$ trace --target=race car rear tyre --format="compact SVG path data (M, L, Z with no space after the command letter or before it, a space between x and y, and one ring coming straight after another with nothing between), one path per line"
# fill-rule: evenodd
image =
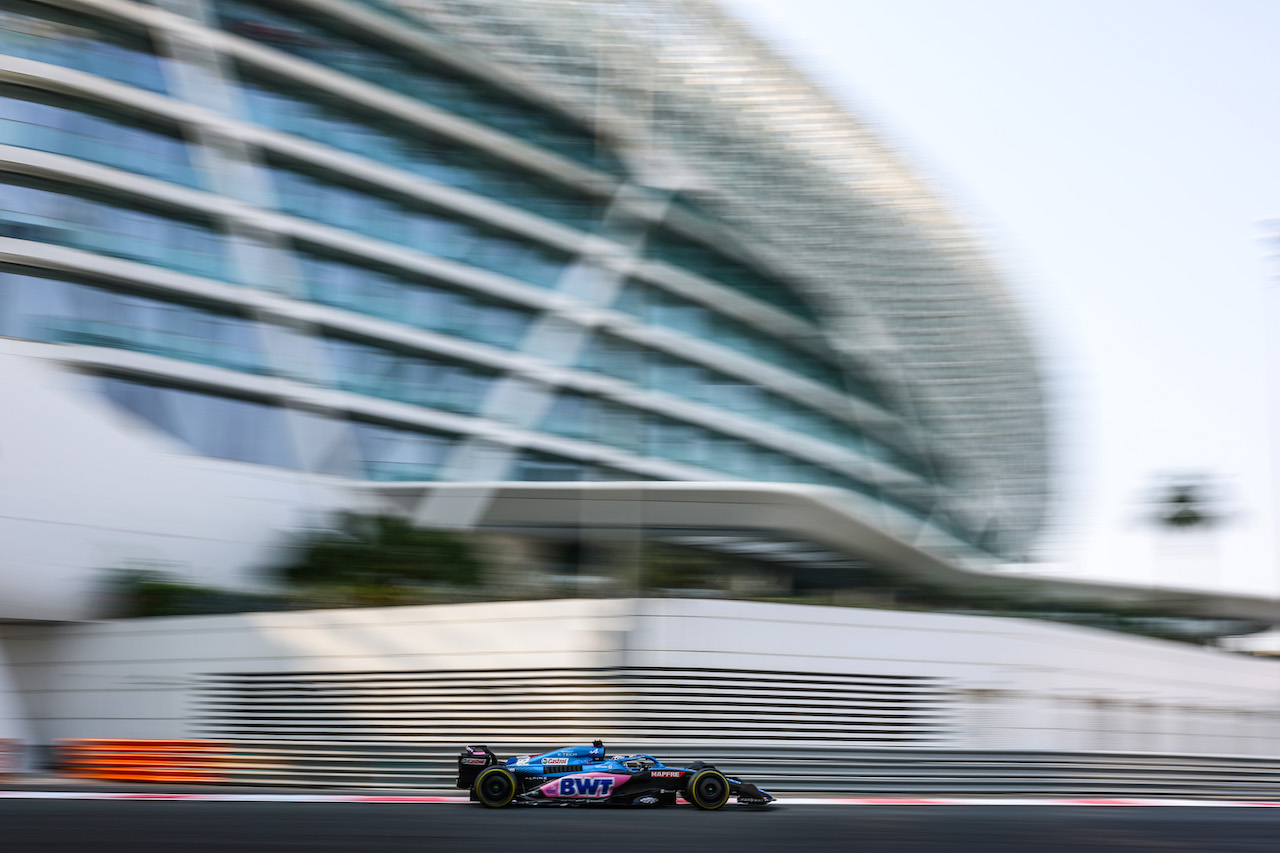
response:
M705 768L696 773L686 786L685 798L698 808L706 810L714 810L724 806L730 795L730 786L725 776L713 768Z
M477 800L483 805L490 808L501 808L511 803L518 789L514 775L503 766L492 766L482 771L476 778L474 785L474 790Z

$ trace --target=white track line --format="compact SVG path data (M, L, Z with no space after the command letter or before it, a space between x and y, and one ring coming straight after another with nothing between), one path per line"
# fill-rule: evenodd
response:
M853 798L781 797L776 802L781 805L906 806L1067 806L1126 807L1280 807L1280 801L1227 801L1190 799L1108 798L901 798L883 797ZM117 800L147 800L213 802L252 802L457 804L470 802L466 796L362 795L338 794L280 794L140 793L83 791L0 791L0 799Z
M800 805L912 806L1025 806L1162 807L1280 807L1280 801L1231 801L1188 799L1112 798L784 798L777 799L779 804Z

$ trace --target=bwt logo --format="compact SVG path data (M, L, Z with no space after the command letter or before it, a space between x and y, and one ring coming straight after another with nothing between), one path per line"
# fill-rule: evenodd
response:
M563 797L608 797L615 780L611 778L567 777L560 780L558 790L558 794Z

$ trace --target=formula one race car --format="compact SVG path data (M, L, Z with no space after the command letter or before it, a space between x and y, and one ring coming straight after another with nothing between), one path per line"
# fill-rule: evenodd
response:
M648 806L676 804L677 796L704 810L719 809L735 794L740 805L764 806L775 798L749 783L730 778L701 760L683 768L668 767L649 755L617 755L606 759L603 743L597 739L592 746L568 747L544 753L507 758L503 763L487 746L469 746L459 755L457 788L469 789L471 799L489 808L500 808L513 803L529 805L571 805L600 804Z

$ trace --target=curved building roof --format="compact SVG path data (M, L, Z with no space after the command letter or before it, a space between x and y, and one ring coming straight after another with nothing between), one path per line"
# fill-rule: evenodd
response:
M1045 416L1036 356L1011 298L972 240L884 142L710 3L668 1L468 0L200 0L10 0L0 20L0 334L77 372L163 454L176 445L191 454L294 471L346 490L359 483L660 480L807 483L844 489L854 515L893 537L960 565L980 567L1024 553L1042 518L1048 485ZM423 520L466 526L480 508L433 501ZM261 488L251 469L237 470L237 490ZM303 496L285 514L315 511Z
M521 0L388 0L483 56L528 73L528 78L598 121L605 136L619 140L630 162L648 183L676 192L672 221L709 230L698 210L709 209L732 226L717 238L737 244L784 274L823 318L828 340L859 373L876 377L918 430L905 441L929 454L947 482L962 496L968 525L989 531L988 547L1010 556L1025 552L1044 517L1049 489L1049 452L1045 393L1037 350L1008 286L987 260L974 237L879 135L709 0Z

